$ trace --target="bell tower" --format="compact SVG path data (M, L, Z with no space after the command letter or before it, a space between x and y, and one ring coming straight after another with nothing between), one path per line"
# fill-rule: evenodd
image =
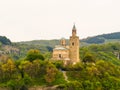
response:
M62 46L66 46L66 41L63 37L60 41L60 42Z
M70 36L70 50L69 48L70 52L70 59L73 64L78 63L76 62L80 62L79 55L79 37L75 35L77 34L75 25L74 24L72 31L72 36Z

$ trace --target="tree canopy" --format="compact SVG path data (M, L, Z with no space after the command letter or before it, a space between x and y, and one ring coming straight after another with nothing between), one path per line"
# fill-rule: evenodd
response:
M27 55L26 60L28 60L32 62L34 60L41 59L39 60L44 60L44 58L42 54L41 54L39 50L36 50L32 49L28 51Z

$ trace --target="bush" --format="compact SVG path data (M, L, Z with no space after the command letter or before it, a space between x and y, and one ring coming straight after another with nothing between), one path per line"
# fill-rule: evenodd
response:
M81 83L77 81L73 81L69 82L65 84L60 85L58 88L61 89L61 88L65 90L83 90L83 87Z

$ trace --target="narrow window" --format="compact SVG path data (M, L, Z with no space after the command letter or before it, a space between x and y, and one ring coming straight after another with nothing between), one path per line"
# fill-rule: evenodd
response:
M59 58L61 58L61 54L59 54Z
M72 46L74 46L74 42L73 41Z

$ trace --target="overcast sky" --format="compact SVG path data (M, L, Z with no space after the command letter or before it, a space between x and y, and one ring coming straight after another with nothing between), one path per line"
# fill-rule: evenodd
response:
M81 39L90 36L107 33L118 32L120 31L120 0L0 0L0 36L7 36L10 40L14 42L19 41L39 40L42 39L59 39L63 37L67 38L71 35L71 31L74 23L75 23L77 30L77 34Z

